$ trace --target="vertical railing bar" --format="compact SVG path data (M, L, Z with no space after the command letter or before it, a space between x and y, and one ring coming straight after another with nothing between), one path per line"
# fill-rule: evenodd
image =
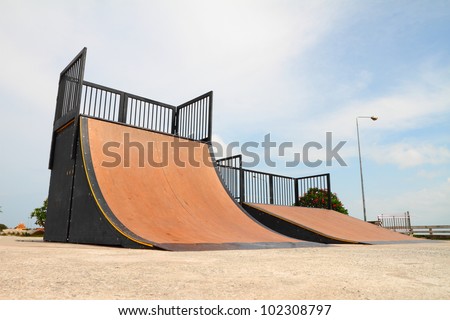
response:
M255 195L254 184L253 186L254 182L254 175L253 173L251 177L253 178L249 183L251 190L251 202L255 202Z
M72 111L73 110L75 106L78 88L78 87L77 83L74 83L74 86L73 95L71 98L70 110L68 111ZM75 77L73 77L77 80L79 79L79 75L78 73L80 61L79 59L75 64L75 68L73 70Z
M159 120L160 112L159 112L160 110L158 105L156 105L155 108L155 119L154 130L158 131L159 129Z
M140 127L144 127L144 116L145 106L146 102L139 99L139 117L138 126Z
M161 108L162 119L161 126L161 132L166 132L166 108L162 107Z
M160 121L161 113L161 107L158 105L156 105L156 110L155 108L156 113L156 117L155 130L160 131L160 123L161 119Z
M153 128L154 123L155 111L156 108L154 104L152 104L151 111L151 116L149 118L149 129L152 129L153 131L154 126Z
M195 106L194 108L195 101L194 103L190 105L190 120L189 127L190 125L189 134L190 138L195 139Z
M146 120L147 114L149 107L149 103L146 101L142 101L143 105L142 106L142 127L148 129L146 125Z
M170 126L171 120L170 113L170 109L166 108L164 110L164 132L169 133L171 133Z
M94 117L98 117L97 112L97 100L98 90L99 89L95 88L94 99Z
M127 105L129 108L128 107L130 118L129 123L130 125L134 125L133 120L135 114L134 103L134 98L130 97L128 98L127 99Z
M163 132L166 132L167 134L167 110L168 112L167 108L164 108L163 111Z
M201 140L203 138L202 135L201 131L202 131L201 113L201 111L203 99L199 101L197 109L197 140Z
M198 121L198 116L197 114L199 101L197 101L194 103L193 110L193 114L194 120L193 122L194 126L193 130L194 134L194 139L198 139L198 132L197 130L199 122Z
M199 139L203 139L204 137L204 124L203 126L204 109L205 99L202 99L200 103L200 112L199 116L200 128L199 136L200 135Z
M66 110L67 106L66 106L68 98L67 99L69 92L69 84L68 80L64 79L63 82L64 89L63 93L64 92L62 99L61 114L61 116L63 116L67 113Z
M90 87L89 100L89 110L88 115L90 115L91 117L92 113L91 115L92 99L93 89L94 88Z
M136 121L134 125L140 127L141 113L141 108L142 100L138 99L135 99L136 113Z
M208 97L204 100L203 113L202 125L203 127L203 138L207 138L208 132L208 128L207 124L208 118L208 113L209 97Z
M128 124L132 125L133 119L134 110L133 109L133 98L129 97L126 98L127 112L127 117L129 117L129 119L127 123Z
M107 91L103 91L104 93L103 108L104 108L103 113L103 118L106 119L107 113L106 114L107 110L106 111L107 107L107 96L108 92Z
M74 82L69 82L71 83L71 87L68 104L67 108L67 112L69 112L73 109L74 99L74 98L76 94L75 89L76 91L76 85L74 85ZM71 77L73 78L76 78L76 64L77 64L76 62L72 68L70 68Z
M260 196L259 181L259 174L256 174L256 178L257 177L255 182L256 184L256 202L260 203L259 202Z
M178 118L177 122L178 126L177 128L178 134L179 136L183 136L183 132L184 122L184 115L185 109L183 108L178 111Z
M138 101L138 100L133 98L132 101L132 103L134 111L134 120L133 125L135 126L137 125L138 109L137 105Z
M263 177L262 179L263 174L262 176L262 174L258 174L258 202L261 203L264 198L262 182Z
M150 129L148 125L148 121L149 113L151 109L152 108L153 108L152 104L148 102L144 102L143 119L143 127L149 129Z
M114 94L114 108L113 117L115 121L119 121L119 117L118 104L117 100L118 94Z
M108 120L114 120L114 113L112 105L113 95L112 91L111 93L110 91L108 97L109 97L108 104Z
M85 91L84 96L84 100L83 113L85 113L86 114L86 105L88 90L89 87L87 86L83 86L85 90L84 93ZM87 115L88 114L90 113L87 113Z
M150 129L152 129L152 126L153 116L155 108L155 104L154 103L150 103L152 104L149 104L149 107L147 121L147 127Z
M140 127L144 127L144 117L143 113L145 105L145 102L140 99L139 100L139 115L138 126ZM143 108L142 103L144 103L144 107Z
M186 130L188 119L187 121L188 115L188 111L187 107L185 108L183 108L182 111L183 119L182 117L183 122L182 131L182 135L184 138L187 134L186 135L187 130Z
M329 173L327 174L326 175L328 198L328 209L330 210L332 209L331 196L332 192L331 187L331 182L330 175Z
M123 117L124 117L126 125L127 124L131 124L132 120L132 117L131 98L125 93L124 92L121 96L121 100L123 100L123 102L121 102L122 108Z
M103 109L103 114L102 119L105 119L106 115L105 113L106 111L106 91L102 90L100 90L101 96L100 94L101 98L100 96L100 102L102 106L100 109L104 108Z
M71 77L71 69L73 68L71 68L67 71L66 76L66 88L65 93L66 91L64 110L64 114L68 113L70 110L70 102L72 94L72 87L71 85L72 83L70 79Z

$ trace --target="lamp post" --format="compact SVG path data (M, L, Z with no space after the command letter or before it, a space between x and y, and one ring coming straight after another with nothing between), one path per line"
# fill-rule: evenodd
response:
M357 134L358 148L359 159L360 171L361 186L362 196L363 209L364 221L367 221L366 213L365 198L364 190L363 175L362 163L361 154L360 143L359 128L358 119L363 118L368 118L374 121L375 121L379 118L375 116L357 116L356 119Z

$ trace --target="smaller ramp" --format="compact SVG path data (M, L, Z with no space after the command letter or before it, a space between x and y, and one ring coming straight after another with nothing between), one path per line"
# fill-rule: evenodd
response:
M413 237L394 232L332 210L300 207L245 203L244 206L245 210L256 219L270 228L287 236L303 240L323 243L336 244L350 243L351 244L370 244L393 243L415 242L420 240Z

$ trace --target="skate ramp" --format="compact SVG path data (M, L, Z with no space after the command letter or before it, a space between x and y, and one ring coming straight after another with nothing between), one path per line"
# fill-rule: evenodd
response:
M210 148L208 144L92 118L80 117L80 141L83 165L91 194L101 214L114 229L124 237L143 246L172 250L246 249L261 248L280 248L310 246L314 244L284 236L270 230L252 218L234 202L224 187L210 159Z
M332 210L291 206L286 206L246 203L244 207L254 218L272 229L289 236L309 241L315 241L323 243L339 243L370 244L411 242L420 241L419 239L389 230L340 213Z

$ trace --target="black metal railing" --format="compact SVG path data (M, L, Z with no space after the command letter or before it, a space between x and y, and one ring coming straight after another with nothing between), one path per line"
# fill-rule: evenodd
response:
M63 125L71 118L73 118L73 114L77 114L79 110L79 105L81 96L81 92L84 74L84 69L87 49L83 48L81 51L60 74L56 108L55 110L54 129Z
M326 191L327 195L327 200L326 207L330 210L332 206L331 199L331 187L330 174L321 174L319 175L315 175L297 178L296 183L297 184L296 188L298 196L296 201L302 197L310 190L314 188L321 190Z
M185 103L177 107L177 124L176 133L178 136L201 141L211 141L211 132L212 128L211 124L212 120L212 100L213 94L212 91Z
M233 197L240 203L244 202L283 205L299 205L299 199L303 196L312 188L317 188L323 190L327 193L327 201L325 208L331 209L331 186L329 174L324 174L297 178L257 171L242 168L242 156L238 155L216 160L216 164L221 177L225 185Z
M135 126L160 132L169 133L173 133L173 121L176 108L172 106L152 100L128 94L125 98L126 100L125 104L127 109L125 123Z
M125 92L103 86L88 82L84 82L80 110L80 114L111 121L119 122L155 131L172 134L173 132L173 121L176 108L164 103L130 94Z
M241 154L236 156L228 157L216 161L222 180L234 199L235 199L239 202L244 202L240 200L244 200L244 196L242 192L245 189L240 187L243 182L242 159Z
M209 142L211 138L212 126L212 101L213 95L212 91L189 101L177 107L167 104L83 80L87 49L85 47L62 72L60 78L55 116L54 131L58 130L79 114L87 115L93 117L126 124L195 140Z
M121 113L121 92L94 84L86 82L84 82L83 86L80 110L81 114L112 121L119 121L119 117Z
M204 142L210 142L212 134L212 101L213 95L212 91L189 101L177 107L153 100L90 82L84 81L84 71L87 51L85 47L61 73L59 83L51 149L50 155L49 168L53 166L55 135L62 128L66 128L71 122L75 122L73 136L72 158L74 158L76 147L78 116L80 114L110 121L122 123L155 131Z

